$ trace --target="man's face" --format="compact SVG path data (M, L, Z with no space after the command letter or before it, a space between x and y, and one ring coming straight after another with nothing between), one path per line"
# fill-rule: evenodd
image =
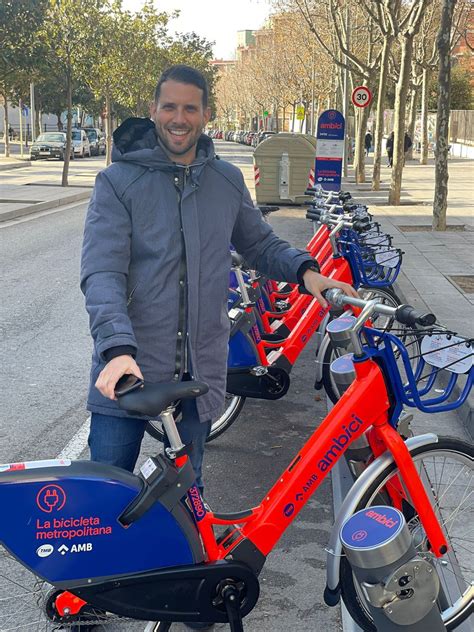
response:
M159 100L151 105L150 110L151 119L155 122L158 135L171 159L182 164L190 164L196 156L196 146L202 130L209 120L210 116L210 108L204 108L202 101L202 90L191 84L182 83L172 80L167 80L161 86Z

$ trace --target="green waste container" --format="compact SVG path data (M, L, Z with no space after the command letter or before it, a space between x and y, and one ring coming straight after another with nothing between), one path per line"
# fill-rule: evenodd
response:
M310 182L310 178L314 176L314 167L316 151L316 138L310 135L290 133L278 133L266 139L257 146L254 152L254 169L256 200L257 204L272 204L284 203L301 204L307 202L310 198L304 194Z

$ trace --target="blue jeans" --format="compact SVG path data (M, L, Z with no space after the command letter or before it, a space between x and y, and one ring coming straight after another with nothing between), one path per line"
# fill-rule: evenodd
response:
M91 460L119 467L133 472L139 453L147 422L137 418L126 418L96 413L92 413L90 431L88 442L91 455ZM197 485L203 490L202 473L202 466L205 442L211 427L211 422L200 423L195 400L182 400L182 418L177 427L183 443L192 446L189 456L195 472ZM165 446L169 445L165 440Z

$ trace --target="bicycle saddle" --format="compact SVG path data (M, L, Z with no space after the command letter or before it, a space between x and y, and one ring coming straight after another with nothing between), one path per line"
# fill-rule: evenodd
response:
M185 381L183 382L151 383L144 383L142 387L137 390L125 394L118 397L118 404L122 409L150 417L156 417L173 403L174 401L187 398L196 398L208 392L209 388L206 383L198 381Z

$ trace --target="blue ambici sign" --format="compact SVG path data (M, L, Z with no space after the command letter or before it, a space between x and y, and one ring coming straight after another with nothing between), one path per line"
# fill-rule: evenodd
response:
M324 189L338 191L340 190L342 171L342 160L344 148L344 143L345 121L342 113L336 110L326 110L320 116L318 120L317 133L317 146L315 164L315 185L320 184Z
M405 523L403 514L395 508L387 506L373 506L356 513L347 520L342 527L340 535L343 545L351 549L360 549L372 548L383 544L395 538L403 527Z

